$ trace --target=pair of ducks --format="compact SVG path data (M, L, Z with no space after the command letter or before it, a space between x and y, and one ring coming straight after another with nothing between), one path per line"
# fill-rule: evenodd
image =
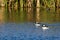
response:
M47 26L44 24L43 24L36 22L35 25L37 27L41 27L42 25L42 29L49 29L48 26Z

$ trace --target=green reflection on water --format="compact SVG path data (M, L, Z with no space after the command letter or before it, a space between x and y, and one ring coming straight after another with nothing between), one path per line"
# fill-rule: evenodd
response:
M52 23L57 23L55 22L59 23L60 21L60 9L56 10L50 9L46 9L34 8L16 8L18 9L12 8L0 8L0 23L4 22L2 23L7 22L12 22L17 23L30 22L39 22Z

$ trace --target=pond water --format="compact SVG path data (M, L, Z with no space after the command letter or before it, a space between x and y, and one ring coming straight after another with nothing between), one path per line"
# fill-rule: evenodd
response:
M40 8L17 8L19 9L15 8L0 8L0 40L60 40L60 10L50 9L46 8L48 9Z

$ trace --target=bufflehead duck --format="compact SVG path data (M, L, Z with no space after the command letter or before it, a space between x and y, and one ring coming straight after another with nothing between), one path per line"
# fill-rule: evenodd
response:
M42 29L44 30L49 29L48 26L44 25L42 25Z
M36 27L40 27L42 25L38 22L36 22L35 25Z

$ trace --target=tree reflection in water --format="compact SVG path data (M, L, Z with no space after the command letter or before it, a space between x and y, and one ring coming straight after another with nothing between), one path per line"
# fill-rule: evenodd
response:
M5 10L4 9L2 10L0 9L1 11L0 12L1 15L0 16L2 16L1 19L7 22L14 22L15 24L16 22L19 23L22 22L23 23L23 22L35 22L35 23L38 22L38 23L57 23L60 22L60 14L59 14L60 13L60 10L53 11L53 10L46 10L46 9L43 9L43 10L39 8L18 8L18 9L15 9L15 8L6 8ZM5 16L3 17L2 14ZM3 11L4 10L4 11Z

